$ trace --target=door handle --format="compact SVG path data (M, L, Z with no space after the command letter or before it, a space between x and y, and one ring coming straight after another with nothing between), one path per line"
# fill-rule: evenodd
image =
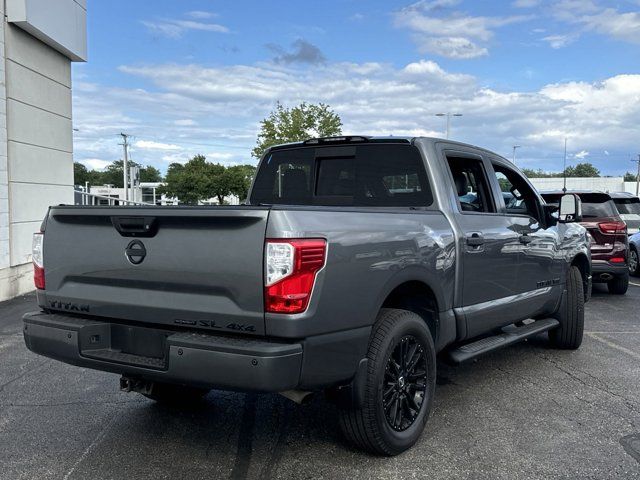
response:
M475 247L483 245L485 242L484 238L482 234L483 233L476 232L469 234L468 234L466 238L466 242L468 246L473 246Z
M524 234L519 237L520 244L521 243L527 245L534 241L534 238L526 234Z

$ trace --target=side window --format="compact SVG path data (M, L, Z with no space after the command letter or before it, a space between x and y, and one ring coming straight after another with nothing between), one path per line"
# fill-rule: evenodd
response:
M496 211L492 200L489 186L483 165L481 160L472 158L456 157L447 157L447 159L457 193L462 212L477 212L492 213Z
M538 202L537 197L534 192L524 179L516 172L502 166L494 164L493 166L503 197L507 212L508 213L519 215L527 215L539 220Z

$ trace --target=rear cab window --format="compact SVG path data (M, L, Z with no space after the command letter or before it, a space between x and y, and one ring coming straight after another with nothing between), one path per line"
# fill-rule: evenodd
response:
M301 147L274 150L263 160L258 171L250 199L251 204L319 205L402 207L426 207L433 203L432 193L421 155L416 147L408 144L370 144L353 146Z

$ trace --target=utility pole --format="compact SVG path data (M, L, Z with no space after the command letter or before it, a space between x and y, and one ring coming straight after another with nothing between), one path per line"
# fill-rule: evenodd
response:
M632 160L630 161L637 162L637 166L636 183L636 197L638 197L640 192L640 154L638 154L638 160Z
M462 114L458 113L452 113L446 112L448 113L439 113L435 114L435 116L442 117L446 117L446 139L449 139L450 133L450 121L451 117L459 117L463 116Z
M516 164L516 149L522 147L519 145L514 145L513 148L513 159L512 161L515 166Z
M565 136L564 141L564 151L563 172L564 183L563 188L563 192L566 193L567 189L566 185L567 183L567 174L566 170L567 168L566 164L567 156L567 139Z
M129 199L128 182L128 149L129 145L128 140L129 135L123 133L119 133L123 138L123 143L122 143L124 155L123 160L123 169L124 191L125 205Z

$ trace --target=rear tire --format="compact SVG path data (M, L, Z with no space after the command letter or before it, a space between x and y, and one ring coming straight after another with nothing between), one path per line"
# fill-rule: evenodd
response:
M640 261L638 252L636 248L632 246L630 249L630 253L629 266L630 275L636 276L640 276Z
M612 280L607 283L608 289L610 294L623 295L627 293L629 282L629 274L627 273L623 275L616 277Z
M568 273L566 288L561 304L554 316L559 322L560 326L553 330L549 331L549 338L551 343L555 348L566 349L575 349L579 348L582 342L584 326L584 285L580 271L577 266L571 266Z
M420 436L431 411L436 379L436 357L432 336L423 318L411 311L396 309L382 309L374 326L367 354L368 362L361 406L342 407L339 411L339 424L346 438L357 447L375 454L392 456L399 454L414 445Z
M154 383L150 394L142 393L142 395L161 404L179 406L191 406L199 403L209 390L200 388L166 383Z

